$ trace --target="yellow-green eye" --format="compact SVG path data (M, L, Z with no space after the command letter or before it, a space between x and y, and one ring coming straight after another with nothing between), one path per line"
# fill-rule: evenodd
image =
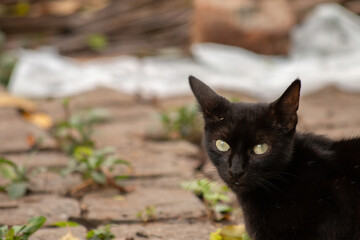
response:
M216 143L215 143L218 150L222 152L227 152L230 148L230 146L225 141L221 140L216 140Z
M255 154L259 155L263 154L267 152L269 148L268 144L264 143L260 144L258 144L254 146L253 150Z

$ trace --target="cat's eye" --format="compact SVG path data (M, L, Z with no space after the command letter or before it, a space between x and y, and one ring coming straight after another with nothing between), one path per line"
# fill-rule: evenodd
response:
M215 144L217 149L222 152L227 152L230 148L229 144L222 140L216 140Z
M261 155L267 152L269 148L269 145L266 143L260 143L262 144L258 144L254 146L253 151L255 154L260 155Z

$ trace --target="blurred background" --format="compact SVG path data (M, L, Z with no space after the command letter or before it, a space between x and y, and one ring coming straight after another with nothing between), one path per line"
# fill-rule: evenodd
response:
M287 54L289 49L289 32L297 24L301 23L309 12L318 4L328 2L337 2L355 14L360 14L360 3L355 0L275 0L265 1L235 0L221 1L213 0L209 1L201 0L175 0L171 1L159 0L56 0L49 1L38 0L2 0L0 7L0 25L2 33L2 50L15 49L20 47L29 48L35 48L46 45L54 46L62 54L74 56L112 55L119 54L134 54L140 56L158 54L163 50L169 48L176 48L185 52L191 43L198 42L213 42L242 47L263 54Z
M33 48L48 45L56 47L60 53L73 56L82 56L128 54L134 54L140 56L155 54L166 48L177 48L185 52L191 43L198 42L212 42L232 45L242 47L263 54L286 54L289 49L289 31L297 24L301 23L306 15L318 4L326 2L335 2L340 4L356 14L360 14L360 3L355 0L273 0L269 1L231 0L225 2L213 0L209 1L201 0L175 0L171 1L161 0L57 0L47 1L41 0L2 0L0 7L0 25L2 33L2 49Z

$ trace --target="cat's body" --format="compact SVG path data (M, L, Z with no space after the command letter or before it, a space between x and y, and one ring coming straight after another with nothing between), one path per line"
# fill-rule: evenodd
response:
M324 137L307 134L296 134L297 114L300 86L300 81L295 81L278 100L269 104L259 104L231 103L218 95L200 81L191 77L190 84L203 112L205 121L205 143L209 156L222 178L237 196L244 213L246 227L253 240L360 240L360 138L338 141L333 141Z

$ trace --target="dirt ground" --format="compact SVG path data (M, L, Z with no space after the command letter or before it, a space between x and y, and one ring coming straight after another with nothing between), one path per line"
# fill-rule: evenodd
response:
M163 239L170 240L191 239L204 240L209 239L209 234L222 225L208 220L205 206L195 195L182 189L180 185L182 181L197 178L194 170L198 163L199 147L185 141L158 141L150 140L145 136L159 128L158 111L195 102L193 96L148 102L107 89L98 89L71 98L71 107L73 111L89 108L106 108L113 116L111 121L99 124L95 128L95 136L97 147L112 146L116 149L116 155L131 162L133 170L131 179L124 181L124 185L130 186L135 190L123 196L113 189L101 189L92 191L79 199L68 197L67 192L72 186L81 183L80 176L74 175L64 178L52 172L42 172L30 179L31 194L13 202L4 194L0 193L0 225L25 224L30 217L40 215L47 217L46 226L37 232L31 239L58 239L66 234L67 230L48 227L53 223L59 221L72 220L83 224L83 227L77 227L70 230L76 236L84 240L86 229L106 224L112 223L111 230L119 240ZM300 104L298 130L323 134L335 139L360 136L360 94L348 94L330 87L310 95L302 97ZM15 109L1 108L0 113L0 154L13 161L29 168L44 167L65 167L68 160L64 154L55 150L55 143L48 133L24 121ZM56 120L62 119L64 115L61 104L61 99L36 101L38 108L46 112ZM32 154L28 152L29 146L26 139L29 134L42 138L45 149ZM148 206L156 206L156 219L145 224L135 215ZM213 168L208 164L204 173L217 178ZM236 94L243 101L255 100L241 94ZM241 222L241 218L236 218L234 222Z

